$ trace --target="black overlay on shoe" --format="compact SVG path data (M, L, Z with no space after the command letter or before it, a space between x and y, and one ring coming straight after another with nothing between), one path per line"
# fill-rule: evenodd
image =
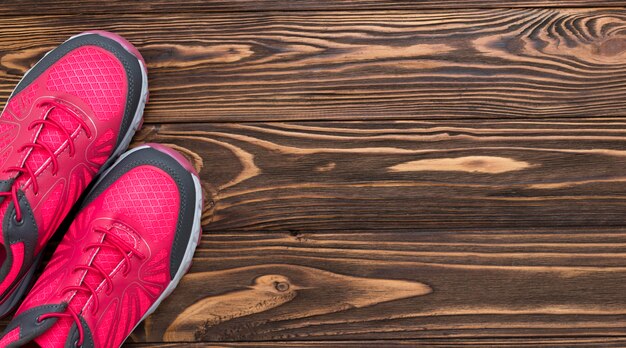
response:
M10 179L8 180L0 180L0 192L10 192L10 189L11 191L14 180L15 179ZM2 196L0 198L0 203L2 203L4 201L6 197Z
M5 213L2 226L3 230L4 244L7 251L7 255L5 261L0 269L0 279L4 279L8 274L11 268L13 261L13 255L9 246L21 242L24 244L24 262L20 271L14 282L18 282L33 263L34 259L34 252L37 244L38 236L38 229L33 212L28 201L22 191L18 191L19 203L22 214L22 220L17 222L16 215L16 210L13 202L10 202ZM14 287L8 287L9 292Z
M82 316L79 316L83 330L83 343L79 346L82 348L94 348L95 346L93 336L91 331L88 325ZM77 343L79 339L79 332L75 321L70 330L67 340L65 344L65 348L75 348Z
M19 347L33 340L41 335L56 323L57 318L49 318L40 321L39 317L44 314L49 313L60 313L66 310L67 304L61 303L63 304L46 305L38 306L25 311L14 318L5 329L2 335L3 336L10 332L17 327L20 327L20 333L19 340L8 345L7 348Z

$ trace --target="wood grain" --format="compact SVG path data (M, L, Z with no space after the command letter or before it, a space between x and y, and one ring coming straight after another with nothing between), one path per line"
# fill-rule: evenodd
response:
M475 8L515 8L538 7L548 8L559 7L583 7L587 6L602 7L625 6L626 2L617 0L600 0L596 1L582 0L565 0L561 1L541 0L486 0L481 1L473 0L441 0L437 1L419 0L304 0L295 1L283 0L258 0L254 1L244 0L214 0L210 1L196 0L173 1L159 0L145 0L132 2L117 0L100 1L96 0L83 0L79 3L68 0L53 1L49 0L21 0L7 3L0 7L0 15L6 16L35 15L42 14L41 8L45 8L45 14L64 15L68 13L95 14L135 13L142 14L194 12L192 13L231 12L248 12L287 11L292 12L316 10L320 11L331 10L347 10L351 11L370 10L417 10Z
M0 100L5 100L21 75L45 53L76 32L96 28L118 32L137 45L149 63L151 96L144 127L134 144L150 141L170 144L189 158L200 172L207 199L203 219L204 234L192 268L173 295L133 333L129 347L338 347L389 346L622 347L626 345L626 221L626 129L626 14L624 1L470 0L414 1L403 0L235 1L128 2L24 0L0 5Z
M138 143L148 141L170 144L190 158L199 170L209 197L204 219L206 231L290 231L294 232L347 230L372 231L402 229L414 231L439 229L512 229L553 228L567 229L625 227L626 188L624 170L626 166L626 123L619 120L567 120L548 122L525 121L385 122L307 122L228 124L176 124L145 127L137 138Z
M186 307L184 301L176 301L179 311L167 311L179 313L174 321L167 327L163 337L167 341L185 341L204 340L209 332L215 327L225 322L284 306L295 300L301 292L321 288L334 289L335 296L327 297L326 301L315 301L315 308L310 308L307 316L315 316L338 312L351 308L362 308L400 299L427 295L433 291L430 287L419 282L368 278L348 276L309 267L276 265L270 268L262 265L248 268L253 272L271 272L254 278L251 285L242 290L233 291L217 296L208 296ZM191 274L186 279L188 289L202 295L215 276L213 272L203 272L198 274ZM342 303L338 298L343 293L347 300ZM155 324L149 322L151 328Z
M5 28L0 35L0 90L5 97L24 71L46 52L71 35L95 27L119 32L139 47L149 65L151 97L145 116L148 122L320 120L415 119L489 119L622 117L626 109L626 12L622 9L482 9L445 11L237 13L150 15L41 16L0 18L0 27Z
M156 347L161 348L190 347L195 348L199 347L224 348L232 347L241 348L271 347L292 348L332 347L337 348L372 347L445 347L540 347L544 348L553 347L618 347L622 348L626 343L626 339L618 337L600 337L598 338L536 338L518 339L514 338L476 339L469 338L459 339L440 339L400 340L373 340L365 341L361 340L343 341L295 341L257 342L227 342L189 343L127 343L123 347Z
M515 338L619 336L623 338L626 298L622 295L626 289L626 229L589 229L578 231L547 229L536 229L531 231L464 231L410 233L377 231L291 234L264 232L208 233L203 236L190 274L183 278L180 286L134 334L135 341L227 341L391 339ZM190 308L212 302L193 318L186 314ZM176 323L176 335L167 334L172 323Z

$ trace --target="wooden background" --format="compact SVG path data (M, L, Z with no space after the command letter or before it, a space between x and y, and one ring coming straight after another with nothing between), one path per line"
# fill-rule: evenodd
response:
M128 347L262 347L461 346L626 347L626 9L626 1L321 0L148 1L44 1L24 0L0 5L0 95L4 101L19 78L39 57L71 35L91 28L120 32L138 47L148 63L151 93L144 129L137 135L135 145L145 141L166 143L185 153L200 171L207 196L203 237L191 271L174 293L133 335Z

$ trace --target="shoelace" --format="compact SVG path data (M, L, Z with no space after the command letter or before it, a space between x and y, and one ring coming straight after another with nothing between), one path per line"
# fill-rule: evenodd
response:
M86 246L82 251L84 253L91 249L97 248L100 249L107 248L118 251L123 257L123 276L125 276L130 272L131 260L131 256L135 255L143 260L146 256L128 244L105 228L96 227L94 231L105 234L102 242L92 243ZM68 317L74 320L78 328L79 338L76 345L80 347L84 340L84 333L80 319L77 313L68 306L66 312L56 313L47 313L40 316L40 321L52 317ZM98 312L99 304L95 289L84 281L84 277L83 280L79 285L66 287L60 292L64 294L73 291L85 293L93 299L92 313ZM94 271L103 276L104 282L106 286L106 294L110 295L113 290L113 282L110 276L96 264L90 265L81 265L75 266L72 273L82 270L89 271Z
M68 306L66 312L56 313L44 313L38 317L38 323L46 319L54 317L58 318L69 317L73 319L77 324L78 331L79 335L79 339L76 343L76 347L81 347L83 343L84 339L84 331L78 315L75 311Z
M75 150L74 141L70 133L56 120L47 118L51 111L58 108L66 112L77 120L80 126L85 132L88 138L91 138L91 132L87 124L79 114L67 106L56 101L52 100L44 100L35 105L36 108L48 107L44 114L46 115L43 119L32 121L27 130L31 130L38 126L47 126L57 128L64 136L67 140L70 156L74 156ZM41 149L48 154L52 164L52 174L55 175L58 171L58 161L54 152L48 145L34 142L25 144L18 149L18 153L28 149ZM16 180L19 175L27 175L32 181L34 194L37 194L39 188L34 173L27 165L25 160L21 167L15 166L8 167L3 171L8 172L17 172ZM21 223L22 217L22 212L19 203L18 190L17 185L13 185L10 191L6 192L0 192L0 197L10 197L14 204L16 212L16 220Z

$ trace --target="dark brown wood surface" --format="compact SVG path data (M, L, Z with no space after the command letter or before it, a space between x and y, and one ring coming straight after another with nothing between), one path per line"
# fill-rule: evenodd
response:
M625 228L626 181L626 124L618 119L594 120L581 119L538 122L520 119L515 121L486 120L482 121L318 122L152 125L145 127L136 140L171 144L191 158L205 180L205 188L214 199L205 211L206 232L233 231L361 231L455 229Z
M612 336L620 335L625 324L626 303L622 295L626 289L623 279L626 275L623 257L624 234L609 230L563 231L537 229L531 232L509 231L384 232L284 233L254 232L210 233L203 238L192 272L183 281L180 287L136 333L136 339L142 341L171 341L204 340L210 341L279 340L453 338ZM612 285L598 290L597 284Z
M9 17L0 19L0 40L2 55L0 90L9 92L25 70L47 51L71 35L87 29L100 28L119 32L138 45L148 62L152 97L146 112L147 122L234 122L295 120L486 119L620 117L626 105L626 13L623 9L507 9L436 11L246 12L237 13L149 15L141 14Z
M626 4L624 0L564 0L560 1L546 0L442 0L435 1L427 0L274 0L185 0L179 1L157 0L126 1L122 0L82 0L78 3L71 0L17 0L1 4L0 15L34 15L47 14L62 15L70 13L90 14L101 13L112 15L119 13L138 13L142 14L153 13L174 13L189 12L193 13L238 12L266 12L270 11L285 12L294 12L312 10L335 10L339 9L353 12L363 10L413 10L483 8L539 8L582 7L620 7Z
M526 348L535 347L610 347L624 347L626 343L623 338L604 337L600 338L573 339L563 338L529 339L504 338L500 339L435 339L405 340L373 340L365 341L361 340L341 341L297 341L267 342L213 342L192 344L188 343L136 344L126 344L130 348L148 347L169 348L187 347L194 348L204 347L217 348L260 348L280 346L286 348L311 348L315 347L324 348L389 347L435 347L439 348L444 347L456 348L461 347L522 347Z
M200 173L207 199L203 219L204 234L191 271L171 297L133 333L127 347L345 347L382 346L625 347L626 341L626 12L623 1L368 1L139 1L82 1L80 6L63 1L19 1L0 5L0 96L4 101L23 73L47 51L75 33L94 28L116 31L135 43L148 62L151 94L144 127L132 145L153 141L173 146L189 158Z

